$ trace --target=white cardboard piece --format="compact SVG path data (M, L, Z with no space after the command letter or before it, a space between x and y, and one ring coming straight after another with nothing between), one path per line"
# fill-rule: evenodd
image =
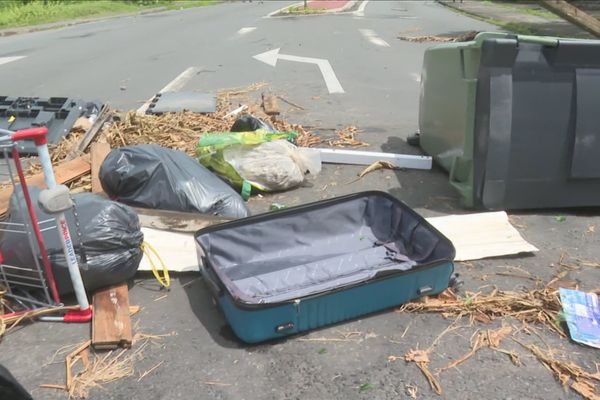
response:
M499 212L491 212L461 215L452 215L428 218L427 221L453 242L456 249L455 261L461 261L476 260L486 258L532 252L538 252L537 248L526 241L511 224L505 211Z
M180 272L199 271L198 261L197 259L194 235L191 233L183 233L142 227L141 229L144 235L144 241L153 247L164 262L168 270L174 272ZM138 271L151 271L151 266L145 253L139 265ZM158 264L156 266L160 273L162 266ZM158 260L154 259L155 265Z
M427 221L452 241L456 249L455 261L463 261L533 252L538 252L537 248L526 241L510 223L506 211L459 215L452 215L428 218ZM190 233L183 233L143 227L144 240L154 247L165 263L169 271L176 272L182 272L199 271L194 235ZM145 254L137 270L150 272L151 268Z

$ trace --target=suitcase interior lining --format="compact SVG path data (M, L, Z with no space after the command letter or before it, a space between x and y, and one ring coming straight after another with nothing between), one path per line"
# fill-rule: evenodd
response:
M197 237L212 267L233 296L247 303L268 303L289 300L337 288L369 279L380 273L388 271L405 271L439 260L452 259L454 250L449 242L441 239L438 233L431 230L424 220L407 211L400 203L384 195L370 194L298 213L286 214L262 221L220 230L208 232Z

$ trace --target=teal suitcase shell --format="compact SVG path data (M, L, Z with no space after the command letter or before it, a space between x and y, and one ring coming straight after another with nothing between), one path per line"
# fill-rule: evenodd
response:
M246 218L202 229L195 234L200 269L204 279L236 335L244 342L255 343L317 328L396 306L424 295L436 294L448 288L453 271L454 248L451 242L408 206L386 193L372 191L359 193Z

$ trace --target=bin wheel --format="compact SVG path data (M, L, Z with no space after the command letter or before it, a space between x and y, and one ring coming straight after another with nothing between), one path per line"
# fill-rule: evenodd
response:
M415 133L412 135L408 136L406 140L409 145L414 146L420 146L420 135L419 133Z

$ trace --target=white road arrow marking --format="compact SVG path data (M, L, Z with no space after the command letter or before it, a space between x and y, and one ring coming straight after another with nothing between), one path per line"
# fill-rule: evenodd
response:
M25 56L14 56L10 57L0 57L0 65L6 64L11 62L19 60L25 58Z
M345 93L345 92L337 78L333 69L328 60L316 58L295 56L291 55L279 54L280 48L272 50L253 56L254 59L265 63L274 67L276 66L278 60L282 60L305 63L316 64L319 68L327 86L329 93Z
M378 46L385 47L390 47L390 45L384 40L379 37L373 30L369 29L359 29L360 33L368 40L373 44Z
M237 32L238 35L242 36L251 32L255 30L257 28L255 27L244 27L240 29Z
M354 12L354 16L359 17L364 17L364 11L366 7L369 2L369 0L363 0L358 9Z

